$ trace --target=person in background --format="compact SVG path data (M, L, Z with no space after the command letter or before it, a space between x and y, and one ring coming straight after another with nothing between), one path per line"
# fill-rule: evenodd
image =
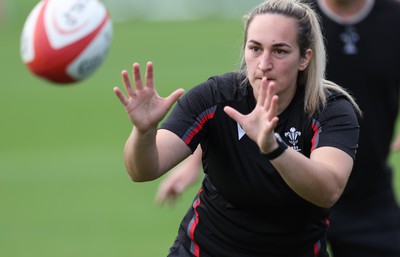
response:
M357 117L361 113L354 99L341 87L325 78L326 55L318 18L309 5L299 0L269 0L256 7L248 16L245 27L242 65L239 71L215 76L190 90L182 96L184 90L178 89L165 98L158 96L154 83L154 68L150 61L146 67L146 81L141 80L139 64L133 64L133 89L127 71L121 71L126 95L116 86L114 90L134 126L125 144L124 156L127 172L134 181L143 182L157 179L193 153L200 144L202 150L205 175L202 186L181 223L176 240L167 256L241 256L286 257L328 256L326 245L327 216L331 207L341 195L352 169L357 147L359 128ZM178 101L165 121L158 126L176 101Z
M388 160L392 141L394 150L399 141L394 139L399 107L400 71L400 4L392 0L317 0L317 6L322 18L322 23L328 55L327 78L336 82L348 89L356 98L364 114L360 122L360 132L359 147L355 164L347 186L341 198L332 209L330 216L330 227L328 231L328 237L334 257L400 257L400 211L394 190L392 169L389 165Z
M156 196L156 203L161 205L167 203L169 206L173 206L181 194L191 185L198 181L202 170L201 167L202 151L200 145L192 155L182 162L170 172L168 178L162 181L158 188Z
M393 186L392 169L388 163L389 152L400 150L400 136L393 140L399 107L400 67L400 4L390 0L318 0L315 6L321 17L328 55L327 78L342 85L351 91L358 101L364 114L360 122L361 127L358 153L350 180L344 193L332 210L328 235L334 257L400 257L400 213ZM186 181L182 177L195 178L201 161L200 151L181 164L168 178L163 181L157 194L157 201L160 205L174 193L174 199L188 186L196 180Z

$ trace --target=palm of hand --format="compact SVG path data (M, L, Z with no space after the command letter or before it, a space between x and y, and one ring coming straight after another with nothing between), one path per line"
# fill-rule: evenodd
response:
M159 122L164 118L168 111L183 93L183 89L178 89L166 98L159 97L154 85L153 69L153 65L150 61L146 67L146 78L145 85L143 85L140 73L139 64L135 63L133 66L133 78L135 89L132 87L127 70L122 72L122 77L127 96L124 95L118 87L114 87L114 91L127 112L132 122L140 132L145 132L152 129L156 129Z
M134 96L130 96L126 105L125 104L125 109L129 116L132 122L137 128L140 131L145 131L152 127L156 127L157 125L163 118L167 113L170 107L169 102L165 99L158 96L156 91L152 88L144 88L136 91Z

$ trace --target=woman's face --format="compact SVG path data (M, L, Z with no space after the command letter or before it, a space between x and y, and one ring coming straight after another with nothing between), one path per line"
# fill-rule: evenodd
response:
M255 16L248 28L247 33L247 41L245 47L245 60L247 68L247 74L249 81L253 88L255 98L257 99L262 77L267 77L268 82L274 82L276 86L276 94L280 97L280 101L286 99L290 102L296 90L298 72L304 70L307 66L312 54L311 50L308 50L305 57L300 57L300 50L297 41L297 23L295 19L277 14L264 14Z

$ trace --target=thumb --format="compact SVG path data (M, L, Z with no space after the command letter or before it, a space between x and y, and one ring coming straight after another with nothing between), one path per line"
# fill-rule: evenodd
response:
M168 102L171 107L182 95L183 95L184 91L183 89L178 89L176 90L167 97Z
M224 109L225 113L230 117L237 122L237 123L242 124L241 122L244 116L245 115L243 115L239 112L234 109L234 108L227 106L225 106Z

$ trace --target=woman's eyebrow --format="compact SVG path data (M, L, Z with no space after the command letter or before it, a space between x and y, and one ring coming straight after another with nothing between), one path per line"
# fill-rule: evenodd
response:
M275 43L271 46L276 47L287 47L291 48L291 46L289 44L282 42L278 43ZM259 42L255 40L251 39L247 42L252 43L257 45L261 45L259 46L263 45Z

